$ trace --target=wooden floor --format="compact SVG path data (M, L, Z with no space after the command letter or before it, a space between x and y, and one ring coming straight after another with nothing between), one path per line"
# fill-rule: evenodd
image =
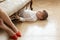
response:
M17 40L60 40L60 0L34 0L33 2L33 6L34 10L46 10L48 12L49 16L47 20L41 21L39 20L35 22L29 22L17 23L16 25L21 32L22 33L22 37ZM7 34L4 32L0 32L0 40L7 40L8 39L9 40Z

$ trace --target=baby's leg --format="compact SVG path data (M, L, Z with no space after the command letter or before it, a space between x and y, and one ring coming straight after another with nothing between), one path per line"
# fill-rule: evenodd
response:
M11 38L12 36L12 39L17 39L17 35L16 37L15 32L12 31L14 30L12 30L6 26L1 18L0 19L0 28L4 30L8 33ZM14 36L14 37L13 38L13 36Z

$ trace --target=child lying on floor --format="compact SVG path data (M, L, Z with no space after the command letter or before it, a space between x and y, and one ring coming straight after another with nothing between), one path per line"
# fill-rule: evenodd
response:
M47 19L48 15L48 14L45 9L44 11L43 9L42 13L41 11L36 11L28 10L29 9L25 10L19 12L20 16L20 17L17 16L15 17L20 19L20 21L32 21L43 20Z

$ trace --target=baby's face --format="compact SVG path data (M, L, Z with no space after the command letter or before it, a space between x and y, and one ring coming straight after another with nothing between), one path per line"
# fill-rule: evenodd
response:
M38 11L36 15L37 15L38 19L42 20L43 18L44 13L40 11Z

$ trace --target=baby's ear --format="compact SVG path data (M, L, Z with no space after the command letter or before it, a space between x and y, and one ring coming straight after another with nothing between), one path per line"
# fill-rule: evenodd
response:
M44 13L48 15L47 11L45 10L43 10Z
M43 12L46 12L46 10L43 10Z

